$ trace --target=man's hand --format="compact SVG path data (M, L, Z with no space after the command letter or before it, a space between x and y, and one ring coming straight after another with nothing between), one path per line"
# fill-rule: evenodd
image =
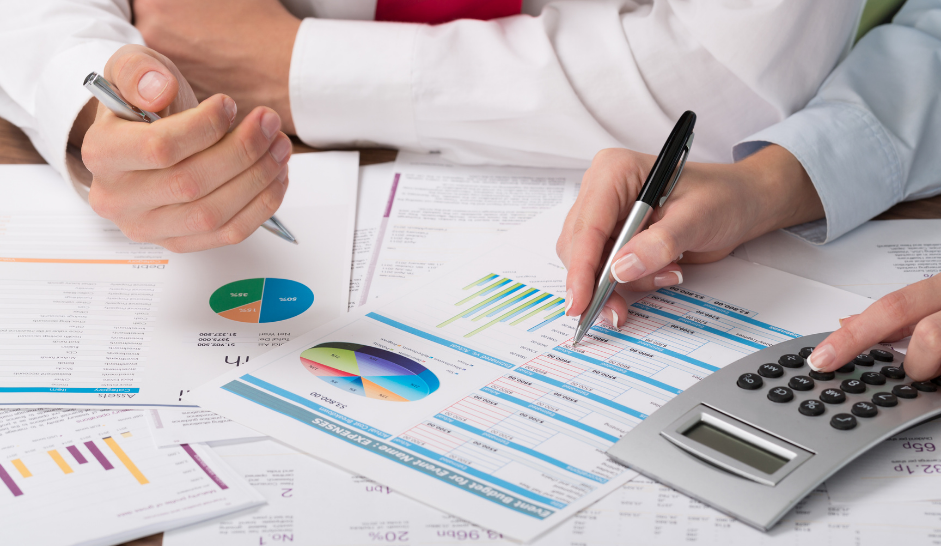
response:
M215 95L198 104L185 79L167 58L142 46L123 46L108 62L102 75L117 86L128 102L142 109L157 112L166 117L151 124L123 120L99 104L95 121L85 134L82 149L82 160L94 176L89 196L89 203L100 216L113 220L131 240L157 243L175 252L188 252L237 243L247 237L278 209L287 188L287 163L292 149L289 138L279 131L282 122L271 108L254 108L230 134L237 110L235 101L224 95Z
M234 98L245 113L257 106L270 106L280 115L284 132L295 134L289 99L289 71L294 42L300 22L276 0L135 0L134 5L135 25L144 37L148 46L166 55L175 63L192 86L200 101L216 93L224 93Z
M647 291L683 282L681 266L676 263L706 263L723 258L739 244L770 231L823 217L823 209L812 183L800 164L789 152L777 146L769 146L747 159L732 165L687 163L681 178L665 205L654 210L649 227L638 234L617 253L613 268L614 280L635 291ZM655 157L624 150L612 149L600 152L584 176L579 196L569 213L557 244L557 251L567 270L566 315L578 316L587 308L604 258L611 248L654 162ZM626 303L614 292L601 315L619 326L627 316Z
M905 373L915 380L927 380L941 375L941 273L887 295L875 302L859 315L844 320L840 329L832 334L815 348L807 363L817 371L832 371L851 361L861 352L882 341L896 341L912 335L904 363Z

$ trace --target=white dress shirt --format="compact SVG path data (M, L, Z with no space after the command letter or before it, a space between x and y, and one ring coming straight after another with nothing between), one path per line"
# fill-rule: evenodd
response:
M734 147L735 159L741 159L772 142L784 147L799 160L809 175L823 203L826 219L789 228L791 232L817 244L831 241L901 201L920 199L941 193L941 0L908 0L890 25L878 26L863 37L850 54L833 72L807 107L784 121L756 134Z
M487 22L464 20L435 26L371 22L376 0L283 0L289 10L305 19L296 38L291 65L290 90L292 113L300 139L314 146L377 144L419 151L437 151L456 161L569 166L585 166L601 148L622 146L656 154L681 112L690 108L698 113L697 136L692 158L703 161L729 161L731 145L801 109L848 48L859 19L863 0L524 0L522 15ZM64 176L67 138L74 119L89 97L80 84L87 72L100 69L121 44L144 42L130 22L128 0L0 0L0 116L23 128L43 157Z

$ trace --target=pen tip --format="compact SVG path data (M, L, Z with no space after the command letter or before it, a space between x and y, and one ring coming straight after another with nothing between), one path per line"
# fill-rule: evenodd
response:
M295 239L293 239L292 242L293 244L298 245L299 245L298 241Z

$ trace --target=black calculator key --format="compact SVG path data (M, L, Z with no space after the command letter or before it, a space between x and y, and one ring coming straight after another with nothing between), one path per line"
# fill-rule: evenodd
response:
M937 385L941 386L941 377L936 377L936 378L929 380L936 385Z
M751 373L745 373L740 376L736 384L741 388L751 390L759 389L763 384L763 380L759 375Z
M817 400L805 400L799 404L799 412L804 415L809 416L819 416L825 412L824 404Z
M807 376L794 376L789 380L788 385L793 389L799 391L805 391L812 390L815 384L813 379Z
M851 362L844 365L838 369L837 368L836 373L851 373L856 370L855 369L855 363Z
M794 396L792 390L786 387L773 387L769 392L767 398L773 402L779 403L783 403L788 402L792 400Z
M798 355L794 354L785 354L780 357L778 363L783 366L787 368L801 368L804 364L804 359Z
M891 379L905 379L905 372L901 368L893 366L884 366L881 370L882 374Z
M874 372L864 372L860 378L864 383L871 385L884 385L886 382L886 377L880 373Z
M758 369L758 374L763 377L770 378L777 378L782 376L784 372L783 368L777 364L769 363L760 365Z
M824 390L820 393L820 400L829 404L836 404L843 403L846 399L845 393L838 389L833 388L829 388Z
M808 373L810 378L821 381L827 381L832 380L836 377L834 372L818 372L813 370Z
M805 358L809 357L812 352L814 348L815 347L804 347L799 351L798 355L803 358Z
M855 358L853 362L857 365L862 366L872 366L875 359L871 355L865 354L861 354Z
M862 401L864 402L858 402L853 405L851 409L852 414L859 417L868 418L876 416L878 412L876 407L873 403Z
M853 394L857 394L862 393L866 391L866 386L864 382L857 379L848 379L841 382L841 387L845 392Z
M891 362L895 359L891 352L879 349L874 349L870 351L870 355L876 360L883 362Z
M918 390L924 392L937 392L937 386L929 381L920 381L918 382L913 382L912 386Z
M872 400L877 406L886 407L895 407L898 403L897 397L893 394L888 392L880 392L873 395Z
M857 425L857 420L853 415L845 413L841 413L833 416L830 422L831 426L839 430L849 430L855 428Z
M892 392L895 395L900 398L909 399L915 399L918 395L918 391L910 385L897 385L893 387Z

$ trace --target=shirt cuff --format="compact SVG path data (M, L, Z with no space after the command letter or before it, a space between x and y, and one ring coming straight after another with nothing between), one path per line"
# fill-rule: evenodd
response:
M96 40L77 45L58 54L48 64L41 75L36 95L36 118L40 134L46 137L42 139L33 139L34 144L38 144L37 150L43 157L60 175L74 183L67 167L66 158L69 134L76 119L81 110L93 96L81 85L88 73L92 71L102 72L106 63L116 50L126 44L118 42Z
M307 18L302 23L296 37L291 61L289 89L292 115L298 136L306 144L317 147L336 145L392 145L400 147L416 147L418 143L412 96L412 74L413 50L417 32L422 25L401 23L384 23Z
M782 122L761 131L733 147L733 158L738 161L770 144L776 144L788 150L802 165L809 176L823 204L826 219L787 228L790 232L814 244L830 242L886 210L903 199L903 176L901 162L888 134L876 118L868 110L850 103L812 101L807 108L794 114Z

